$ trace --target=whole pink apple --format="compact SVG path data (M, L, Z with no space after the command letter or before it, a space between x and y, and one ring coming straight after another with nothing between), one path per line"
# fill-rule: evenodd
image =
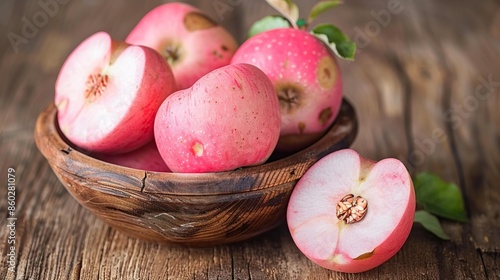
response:
M158 111L155 122L155 138L161 155L169 168L175 172L212 172L232 170L240 167L260 164L265 162L273 151L279 138L280 124L280 111L277 97L270 81L262 71L252 65L244 64L236 64L219 68L205 75L190 88L176 92L167 98Z
M126 38L126 42L131 44L148 46L158 51L169 63L173 70L177 82L178 90L187 88L204 75L213 70L223 66L228 65L237 47L237 43L231 34L211 19L204 13L195 7L182 3L173 2L156 7L144 16Z
M147 144L135 150L131 151L127 153L115 155L99 154L93 154L92 156L106 162L126 167L143 170L161 172L170 172L170 169L166 165L161 156L154 141L152 141Z
M331 270L354 273L369 270L385 262L397 253L407 239L412 227L415 211L415 195L411 178L403 164L397 159L386 159L375 162L360 157L358 153L348 148L326 156L313 165L298 182L291 195L287 211L287 219L289 230L296 245L304 255L317 264Z
M175 90L175 82L171 69L161 56L155 50L141 46L133 46L122 42L114 41L106 32L99 32L84 40L69 56L62 67L58 76L55 87L55 101L58 111L57 117L59 126L63 134L76 145L88 151L103 153L124 153L135 149L152 140L155 114L164 99Z
M320 138L332 123L339 111L342 100L342 84L340 72L335 58L328 46L306 31L290 28L281 28L265 31L250 38L239 47L232 59L232 63L249 63L255 65L265 72L272 82L279 98L282 115L282 124L281 135L277 149L290 152L299 150L308 146Z

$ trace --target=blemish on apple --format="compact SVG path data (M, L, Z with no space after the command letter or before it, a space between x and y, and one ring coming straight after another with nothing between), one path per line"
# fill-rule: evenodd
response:
M362 260L367 259L373 256L374 254L375 249L374 251L373 249L373 251L362 254L355 258L353 259L356 260Z
M306 124L303 122L299 122L298 125L299 130L301 134L303 134L306 127Z
M331 107L330 107L323 109L320 113L318 119L321 125L324 126L328 124L328 122L332 116L332 111Z
M198 157L203 155L204 149L203 144L199 142L195 142L192 147L193 152L197 157L198 155Z
M334 62L332 58L328 56L325 56L319 61L317 69L317 78L319 83L321 87L326 88L330 88L334 85L337 78L336 67Z
M184 24L187 30L191 32L210 28L217 26L217 24L211 19L205 15L201 13L197 12L189 12L184 18Z

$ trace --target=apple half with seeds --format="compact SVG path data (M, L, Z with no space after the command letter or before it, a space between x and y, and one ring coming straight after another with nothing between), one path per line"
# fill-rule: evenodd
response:
M59 126L62 132L72 143L85 150L92 152L115 154L124 153L141 147L154 138L153 129L156 112L164 99L176 89L175 79L169 66L158 52L148 47L130 45L123 42L115 41L106 32L98 32L80 43L67 59L60 70L55 87L55 102L58 112L57 116Z
M416 205L414 189L411 178L406 168L399 160L391 158L376 162L363 158L356 152L350 149L345 149L327 155L312 166L298 182L291 195L287 211L287 222L293 240L301 252L315 263L325 268L336 271L354 273L370 270L387 261L399 251L407 239L412 227Z

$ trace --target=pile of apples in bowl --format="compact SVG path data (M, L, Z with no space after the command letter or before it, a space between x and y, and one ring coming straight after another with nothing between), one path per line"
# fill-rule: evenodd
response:
M354 108L342 95L342 81L335 55L350 59L356 48L338 29L330 25L319 25L310 32L306 29L318 14L336 5L338 1L321 1L314 6L307 21L298 18L298 9L292 1L268 1L283 16L271 16L258 21L250 30L250 36L240 47L232 35L197 8L183 3L173 2L156 7L144 16L123 42L116 40L105 32L97 32L78 45L63 64L55 85L55 102L39 115L35 131L36 144L61 182L76 200L105 222L130 235L147 240L196 246L210 246L246 240L273 228L286 220L297 247L310 259L326 268L349 272L358 272L372 268L386 261L400 249L410 232L415 206L413 188L407 171L398 160L389 159L376 163L361 158L355 151L347 149L354 140L358 126Z

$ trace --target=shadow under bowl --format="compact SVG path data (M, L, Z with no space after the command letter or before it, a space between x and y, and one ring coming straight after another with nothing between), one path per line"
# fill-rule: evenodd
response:
M274 228L285 221L288 200L296 183L312 164L324 156L334 151L350 147L355 138L358 127L355 111L351 104L344 99L340 112L335 121L323 137L312 145L291 155L257 166L243 168L232 171L201 174L153 172L119 166L98 160L79 151L63 137L57 125L57 108L51 104L38 117L35 130L35 143L62 184L77 201L95 215L116 229L129 235L142 239L156 242L173 243L191 246L210 246L236 242L248 239Z

